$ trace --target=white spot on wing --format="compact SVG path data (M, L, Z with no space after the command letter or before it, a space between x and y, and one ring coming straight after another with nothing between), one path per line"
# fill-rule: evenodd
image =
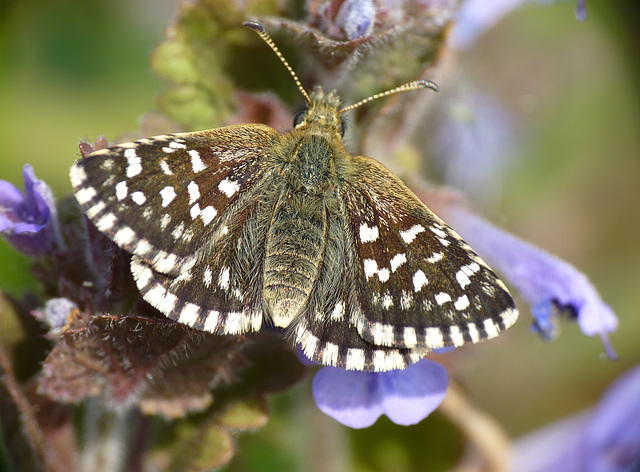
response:
M116 194L117 200L121 201L126 198L128 194L128 190L127 183L126 181L122 181L115 185Z
M450 295L446 293L442 292L439 293L435 295L435 300L438 305L443 305L443 304L451 301L452 300Z
M203 328L206 331L211 332L215 332L218 327L220 319L220 312L215 310L209 311L205 322Z
M344 305L342 301L339 301L335 306L331 314L331 320L335 320L338 321L343 319L344 315Z
M374 371L386 371L403 368L405 365L404 360L402 356L399 351L394 349L395 350L378 350L374 351L373 358Z
M470 304L469 300L467 296L468 295L463 295L457 299L454 304L455 309L459 311L461 311L467 308Z
M120 245L127 245L131 243L135 239L135 235L134 231L130 228L126 226L124 226L117 231L114 236L114 241Z
M177 240L181 238L183 234L184 230L185 227L183 222L182 222L177 226L175 227L171 233L174 239Z
M162 198L162 205L163 207L167 207L174 199L176 195L174 188L171 186L165 186L160 192L160 194Z
M403 290L401 295L400 302L401 309L406 311L410 309L413 303L413 296L410 292Z
M145 239L140 239L137 243L136 247L135 252L140 255L145 255L152 251L153 249L152 245Z
M165 273L169 272L175 269L177 261L177 256L174 254L168 254L165 252L160 252L154 261L153 265L156 270L160 272Z
M248 324L248 320L244 317L242 312L231 312L227 314L225 323L225 327L224 334L239 334L247 331L245 325Z
M100 231L107 231L111 229L114 225L117 219L114 214L110 213L105 213L96 223L96 225Z
M371 259L365 259L363 262L364 270L366 278L368 279L374 275L377 271L377 264L375 260Z
M433 226L431 228L430 226L431 233L432 232L440 238L445 239L446 239L447 235L443 230L437 227Z
M394 327L388 324L384 324L377 322L373 324L371 335L372 333L374 345L383 346L390 346L393 344L394 332Z
M171 216L168 214L164 214L161 219L160 221L160 225L161 229L165 230L171 221Z
M202 210L201 215L204 224L207 225L214 219L217 214L217 211L211 206L207 206Z
M427 278L422 270L419 270L414 274L413 279L414 288L415 292L419 292L428 282Z
M412 242L418 234L422 233L425 229L422 225L418 224L412 227L408 230L400 232L400 235L404 241L408 244Z
M479 264L474 262L467 265L461 267L456 274L456 279L463 290L470 283L470 277L477 272L480 268Z
M235 181L226 178L220 182L218 186L219 190L225 194L229 198L233 196L240 188L239 184Z
M327 342L324 347L322 355L322 364L325 365L336 366L337 362L339 350L339 346L333 343Z
M516 309L512 309L510 308L501 314L501 317L506 328L510 327L514 324L518 317L518 312Z
M487 338L490 339L497 336L499 334L499 330L498 326L494 323L492 319L486 319L484 322L484 327L487 334Z
M467 328L467 330L471 339L473 343L479 342L480 338L479 332L475 324L476 323L468 323Z
M435 253L427 259L427 262L432 263L434 263L442 259L443 259L444 255L441 253Z
M189 202L190 204L195 202L200 198L200 194L198 185L193 181L191 181L188 186L187 188L189 195Z
M80 204L85 204L87 203L95 197L97 193L94 188L90 187L89 187L81 189L77 192L76 192L75 196L76 198Z
M219 277L218 283L221 288L225 290L229 289L230 273L230 269L226 266L221 273Z
M449 332L452 342L454 346L458 347L464 344L464 340L463 335L459 327L454 325L455 326L451 326Z
M105 159L101 164L100 168L106 171L110 171L113 169L113 165L114 165L113 159Z
M406 255L403 253L399 253L401 254L397 254L390 260L390 264L391 270L393 272L401 265L407 261Z
M82 185L82 183L87 179L86 173L82 167L78 164L74 164L71 168L70 173L70 179L73 186L77 188Z
M146 201L146 197L143 193L139 191L136 191L131 194L131 198L135 203L139 205L143 205Z
M377 226L369 227L366 223L362 223L360 227L360 240L362 243L373 242L377 240L379 236L379 231Z
M135 261L135 257L131 264L131 270L133 275L136 282L137 287L142 290L146 288L149 284L153 276L153 272L149 267L144 264Z
M182 143L175 141L171 141L169 144L170 147L176 149L186 149L186 145Z
M211 286L212 280L212 272L210 268L208 267L204 270L203 280L207 288Z
M345 366L347 370L363 370L365 362L365 354L363 349L349 348L347 352L346 360L346 364Z
M431 349L435 349L440 348L444 346L444 341L443 337L442 332L439 328L426 328L425 333L425 340L427 347Z
M165 159L161 159L159 164L161 169L165 175L173 175L173 173Z
M417 343L417 338L415 328L411 327L405 327L403 333L403 339L404 343L407 348L410 348L414 347Z
M187 302L183 308L181 312L179 317L178 322L189 326L193 326L197 320L200 309L197 305Z
M196 219L201 213L201 211L198 204L197 203L191 208L190 213L192 219Z
M195 173L201 172L202 170L206 169L206 167L202 161L199 153L195 150L189 150L188 152L191 158L191 163L194 174Z
M140 157L137 156L134 148L129 148L124 151L124 155L127 159L126 177L131 178L136 176L141 173L142 169Z

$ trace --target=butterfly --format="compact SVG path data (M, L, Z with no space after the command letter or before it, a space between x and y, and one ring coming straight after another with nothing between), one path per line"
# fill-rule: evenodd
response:
M300 345L306 356L320 364L364 371L385 371L407 367L435 349L493 338L515 322L518 312L506 287L472 249L427 207L390 170L371 158L349 154L342 144L344 129L343 113L373 99L396 92L437 86L429 81L416 81L341 109L338 94L317 87L308 94L261 24L246 22L273 49L290 72L309 106L295 117L293 131L283 134L263 124L233 125L204 131L157 136L98 150L75 162L69 172L76 199L90 221L120 247L132 254L131 271L143 299L171 319L194 328L221 335L257 332L267 325L283 329L287 338Z

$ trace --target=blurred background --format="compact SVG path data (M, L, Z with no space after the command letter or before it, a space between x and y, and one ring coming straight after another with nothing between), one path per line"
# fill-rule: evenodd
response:
M529 332L530 315L525 304L518 324L498 340L462 349L468 359L456 366L455 377L477 407L495 417L511 437L517 437L553 421L593 405L604 390L621 373L640 362L640 26L640 4L635 0L618 1L588 0L586 21L576 21L573 1L528 4L508 15L457 57L455 66L462 69L475 88L492 96L511 119L517 138L508 152L506 171L491 202L491 221L571 263L587 275L620 318L620 328L610 339L621 360L607 361L598 338L586 338L575 324L563 323L559 339L548 344ZM166 86L149 70L148 57L175 12L176 0L98 0L18 1L6 0L0 3L0 177L22 187L22 166L30 162L39 178L47 182L59 198L71 192L67 169L78 156L77 145L82 138L92 142L101 134L110 140L139 129L141 114L154 108L155 96ZM257 434L239 438L242 450L228 470L295 470L300 464L312 471L314 462L304 435L291 438L291 423L310 417L336 462L349 463L354 470L421 470L428 441L435 445L457 435L438 413L412 428L396 427L384 418L371 428L352 432L314 410L308 382L273 400L274 414L270 423ZM0 240L0 289L16 294L30 283L27 261ZM442 93L448 93L447 84L439 83Z

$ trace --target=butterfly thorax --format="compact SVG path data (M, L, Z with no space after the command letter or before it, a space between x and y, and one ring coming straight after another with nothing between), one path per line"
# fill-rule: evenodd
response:
M335 93L325 94L319 87L312 92L310 107L292 132L284 137L287 143L281 159L282 187L278 201L275 206L271 225L267 234L267 246L264 268L264 289L263 293L267 311L276 326L287 327L304 311L321 272L328 236L328 219L329 209L337 205L338 192L335 160L341 158L345 152L341 142L341 120L338 113L338 99Z

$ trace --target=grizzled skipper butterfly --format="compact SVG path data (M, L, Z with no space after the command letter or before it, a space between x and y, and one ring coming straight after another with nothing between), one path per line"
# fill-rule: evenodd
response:
M336 92L326 93L318 86L309 95L261 25L245 22L273 49L290 72L309 106L294 119L294 129L284 135L263 124L234 125L205 131L157 136L94 152L73 164L70 175L77 201L93 224L132 256L131 270L143 298L167 317L194 328L217 334L238 334L259 331L267 322L284 329L293 342L300 344L306 356L320 363L353 370L382 371L401 369L417 361L434 349L492 338L515 322L518 312L504 284L454 231L433 214L393 173L372 158L352 155L343 148L344 113L368 101L397 92L437 86L429 81L415 81L342 109Z

